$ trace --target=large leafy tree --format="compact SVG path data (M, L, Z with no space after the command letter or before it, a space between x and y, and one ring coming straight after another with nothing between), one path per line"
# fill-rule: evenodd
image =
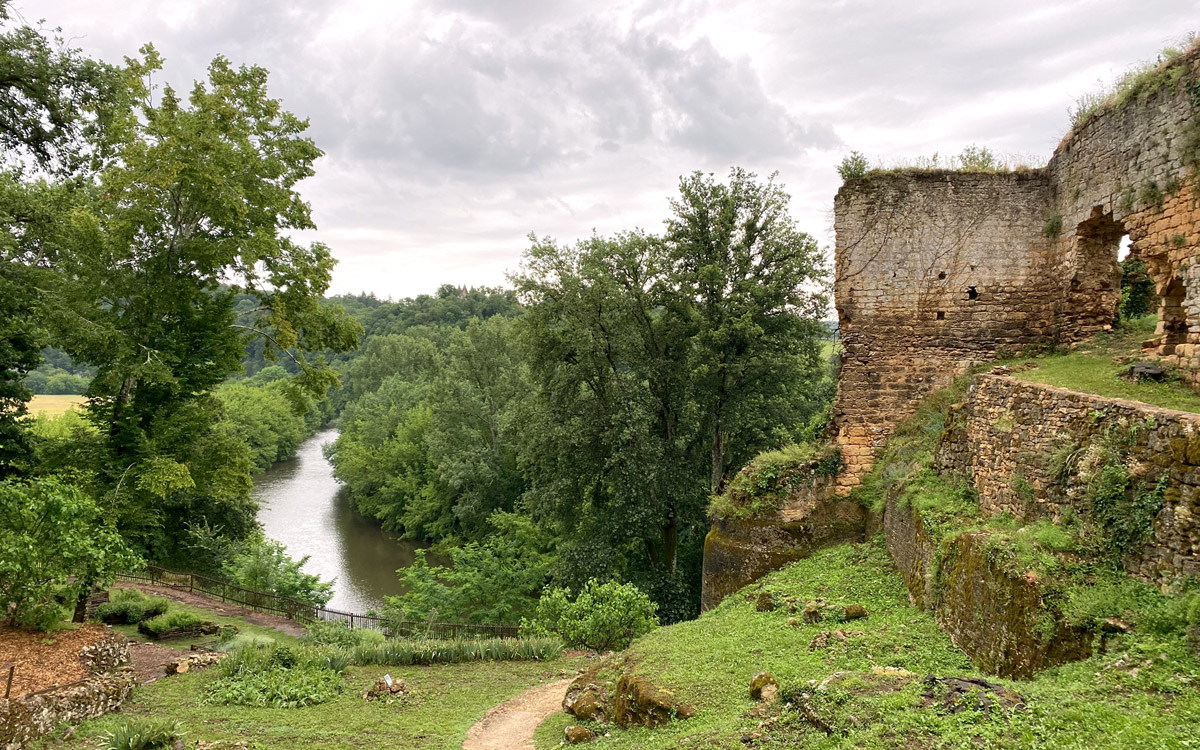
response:
M826 308L824 262L814 239L798 231L787 213L788 197L777 183L734 169L727 184L698 173L683 179L664 238L636 232L609 238L594 237L571 247L535 238L520 273L513 278L526 309L518 330L535 386L521 432L534 510L557 525L565 539L563 576L568 583L612 575L631 577L654 591L668 620L684 616L692 609L698 570L676 570L682 556L694 567L703 533L705 501L751 456L792 436L821 405L810 384L821 382L820 317Z
M75 202L81 186L76 179L90 157L98 154L92 136L109 121L111 114L119 109L121 79L113 67L89 59L31 26L13 21L6 0L0 0L0 478L29 470L31 451L29 437L21 422L31 393L23 383L24 376L38 364L45 337L37 321L39 283L63 210Z
M238 369L247 338L259 336L298 366L291 390L298 405L337 381L320 356L310 362L301 351L345 350L355 345L361 328L337 308L318 304L328 286L334 261L324 244L298 244L289 234L313 227L310 210L295 189L321 152L304 133L308 123L288 113L266 93L267 72L259 67L235 67L219 56L210 66L207 81L197 82L185 102L172 88L153 89L148 79L162 64L153 47L144 47L142 60L128 59L125 74L132 107L106 132L113 157L98 174L94 200L64 216L64 236L53 258L58 274L45 310L58 344L77 360L98 368L89 391L88 414L103 435L94 459L94 488L121 517L122 527L155 556L171 556L183 525L205 519L224 525L230 535L244 535L253 528L253 507L248 494L248 463L239 439L219 421L221 407L212 389ZM238 292L256 297L260 305L236 315L233 303Z

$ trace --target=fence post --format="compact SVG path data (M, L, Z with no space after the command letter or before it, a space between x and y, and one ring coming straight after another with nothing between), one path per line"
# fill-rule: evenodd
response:
M15 667L15 663L8 664L8 674L6 687L4 696L7 700L10 696L11 688Z
M354 613L350 613L350 629L352 630L354 629L355 621L355 617Z

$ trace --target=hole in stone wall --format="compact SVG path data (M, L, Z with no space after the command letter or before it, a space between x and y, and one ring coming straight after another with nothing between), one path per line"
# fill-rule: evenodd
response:
M969 286L966 292L967 300L975 300L979 298L979 293L976 286Z
M945 318L945 312L943 311L937 311L936 314L936 319L939 320L944 320Z
M1128 258L1131 248L1131 241L1128 234L1123 234L1119 242L1117 257L1118 262L1122 262Z
M1088 219L1077 225L1073 276L1068 280L1072 308L1075 318L1086 325L1099 326L1110 324L1117 315L1121 297L1121 267L1118 261L1129 254L1131 248L1123 223L1114 220L1112 212L1105 212L1103 206L1098 205L1093 207Z
M943 271L938 274L938 279L941 280L945 280L947 275L945 271Z
M1186 343L1188 330L1186 310L1185 306L1186 288L1180 276L1173 276L1162 297L1160 316L1163 326L1163 342L1164 348L1162 354L1166 355L1173 354L1178 344Z

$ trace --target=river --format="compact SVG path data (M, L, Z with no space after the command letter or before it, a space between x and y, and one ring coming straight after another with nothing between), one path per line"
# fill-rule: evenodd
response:
M336 578L333 597L327 607L360 613L380 607L385 596L402 593L395 571L412 563L417 549L426 545L397 537L382 530L378 523L359 514L333 475L331 465L322 454L322 446L337 438L337 430L319 431L300 445L295 458L278 463L255 478L255 495L262 504L258 516L267 536L282 542L292 557L310 556L303 570L319 575L324 580Z

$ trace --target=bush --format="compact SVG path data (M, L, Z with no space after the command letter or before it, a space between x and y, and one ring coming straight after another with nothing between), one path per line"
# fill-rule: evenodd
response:
M173 720L163 719L142 718L127 720L111 731L101 736L101 750L170 750L176 743L184 738L179 724Z
M160 637L169 630L181 628L191 628L199 625L203 622L200 617L188 612L177 611L160 615L141 622L138 628L140 632L153 637Z
M136 589L117 589L111 596L110 601L102 604L96 610L94 619L109 624L136 624L148 619L162 615L167 611L170 602L164 597L147 597Z
M291 708L317 704L333 699L345 689L340 674L349 663L349 656L343 652L291 648L272 645L247 645L233 650L218 666L218 678L209 685L206 699L212 703L281 708Z
M561 652L563 643L560 639L551 637L531 637L516 639L446 640L389 640L382 643L369 644L356 648L353 653L353 663L360 665L414 666L419 665L462 663L477 661L491 661L548 660L557 657Z
M307 627L307 633L306 640L316 645L332 646L349 649L384 641L387 637L381 632L368 629L352 629L344 623L339 622L317 621Z
M77 587L88 589L95 582L103 581L114 571L137 563L137 559L107 520L95 500L75 487L54 477L28 481L0 481L0 612L7 612L11 624L47 629L57 622L61 613L54 598L59 589L73 576Z
M857 151L853 151L841 160L837 170L843 181L851 179L864 177L869 168L869 164L865 156L861 153Z
M538 604L537 611L532 621L523 620L521 624L522 635L543 635L556 634L569 645L582 647L601 652L626 649L633 640L648 632L658 625L656 613L657 605L635 586L612 581L602 584L591 578L585 585L575 601L571 602L565 589L555 589L544 594Z

